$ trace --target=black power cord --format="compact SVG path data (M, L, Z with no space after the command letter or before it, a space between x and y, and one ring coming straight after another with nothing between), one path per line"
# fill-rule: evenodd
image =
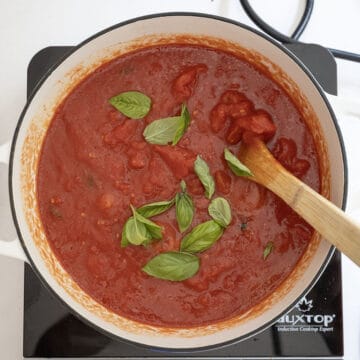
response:
M279 32L264 21L258 15L251 6L247 0L239 0L246 13L253 22L261 29L270 36L276 40L280 42L285 44L294 43L298 43L299 38L305 29L310 19L312 12L314 4L314 0L306 0L306 3L304 11L299 23L294 32L290 37ZM351 61L360 62L360 54L353 53L341 50L329 48L328 49L332 54L335 57Z

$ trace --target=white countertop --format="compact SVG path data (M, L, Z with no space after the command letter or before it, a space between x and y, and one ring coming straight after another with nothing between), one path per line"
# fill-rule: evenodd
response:
M153 13L172 11L193 11L221 15L253 26L237 0L133 0L129 1L109 0L31 0L0 0L0 43L1 55L0 78L0 145L9 140L12 136L17 120L26 100L26 72L29 61L38 50L51 45L74 45L100 30L127 19ZM359 29L360 4L359 0L317 0L311 20L301 39L305 42L310 42L360 53ZM0 256L0 358L8 360L22 359L23 276L23 265L20 261ZM360 269L343 256L343 285L345 360L360 360L360 302L357 296L360 294ZM344 135L349 164L349 188L348 211L352 211L360 221L360 163L357 158L360 151L360 118L350 116L341 119L340 125ZM293 30L303 8L305 1L299 0L286 1L252 0L250 4L271 24L276 26L278 30L288 33ZM338 60L339 92L341 96L360 96L360 64ZM1 239L9 241L17 237L10 215L7 191L7 166L0 163L0 213Z

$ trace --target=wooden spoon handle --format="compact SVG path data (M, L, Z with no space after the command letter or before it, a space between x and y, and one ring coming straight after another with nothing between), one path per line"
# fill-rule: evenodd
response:
M277 176L273 183L269 184L268 188L274 192L311 225L325 238L356 263L360 267L360 226L347 217L344 212L291 174L285 170L281 175Z
M326 239L330 242L351 259L360 267L360 226L353 221L340 209L290 173L279 163L274 158L262 142L258 143L240 152L239 158L253 171L255 181L263 185L281 198L295 211Z

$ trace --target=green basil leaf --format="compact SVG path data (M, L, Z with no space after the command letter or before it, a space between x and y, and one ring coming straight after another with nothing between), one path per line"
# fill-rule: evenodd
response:
M175 117L163 118L165 119L156 120L149 124L145 129L143 133L144 137L147 142L151 144L166 145L173 141L178 128L181 126L181 116L173 116Z
M152 239L162 239L162 227L161 227L155 223L139 214L131 204L130 206L133 213L133 216L128 219L123 227L121 245L122 247L126 247L130 244L137 245L146 245L150 243Z
M234 174L238 176L253 176L253 175L250 169L240 162L240 160L227 149L224 149L224 153L225 161L226 159L228 165Z
M266 259L270 254L273 250L274 246L274 243L270 241L270 242L267 243L264 249L263 254L263 259L266 260Z
M115 108L126 116L132 119L138 119L142 118L148 114L150 110L151 106L151 99L143 93L136 91L127 91L129 92L124 92L118 95L113 97L109 100L110 104L114 106Z
M176 205L176 217L178 224L180 232L183 232L187 230L191 224L193 219L194 213L194 206L191 197L187 194L183 194L179 193L181 194L177 194L175 199Z
M151 276L161 279L173 281L182 281L187 279L193 276L198 272L200 264L199 258L195 255L182 252L166 252L158 255L151 259L142 269L146 273Z
M194 228L192 230L189 234L184 237L181 243L180 250L191 253L196 253L204 251L211 247L223 234L223 227L219 225L215 220L211 220L206 222L205 222L198 225Z
M187 189L186 182L183 180L181 180L180 185L181 190L184 194L186 191L186 187Z
M230 224L232 219L231 210L230 206L227 200L221 197L219 197L212 200L208 208L208 211L211 217L221 226L225 228Z
M144 138L148 143L162 145L166 145L172 142L178 129L181 125L181 116L172 117L156 120L151 123L147 125L143 133Z
M133 216L136 221L140 224L143 224L146 228L147 232L150 234L152 239L161 239L162 237L162 227L158 225L154 222L146 218L141 215L134 209L132 205L130 205L133 212Z
M144 205L137 209L136 208L137 213L141 215L146 218L152 217L163 213L173 206L175 202L175 199L172 199L168 201L161 201L148 204Z
M148 231L146 226L142 223L138 221L133 217L130 217L126 223L124 229L125 238L124 239L124 243L128 242L134 245L141 245L149 240L151 240L152 236L151 235Z
M175 200L176 212L176 217L178 224L180 232L184 232L188 229L192 222L194 214L194 207L193 202L190 196L186 192L186 183L182 180L181 185L182 192L176 194Z
M122 232L121 245L121 247L127 247L130 243L127 237L126 227L128 222L129 222L131 218L132 219L132 217L128 219L126 223L124 224Z
M209 167L205 161L198 155L196 161L195 159L194 167L195 173L196 173L205 189L205 195L208 199L212 199L211 198L214 193L215 189L215 182L212 176L211 176Z
M182 105L181 116L180 114L181 120L180 125L176 132L173 140L172 145L176 145L186 131L190 123L190 114L185 104Z
M189 113L185 105L183 105L182 111L180 116L170 117L165 118L153 121L144 129L143 135L145 139L148 143L162 145L166 145L170 143L174 145L178 142L185 132L190 122L190 118Z

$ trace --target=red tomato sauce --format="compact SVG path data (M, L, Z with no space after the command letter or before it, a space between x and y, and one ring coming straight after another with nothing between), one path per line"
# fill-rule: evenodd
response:
M225 146L236 154L242 137L249 131L261 135L273 153L284 166L318 192L320 185L318 160L313 139L298 110L284 90L269 77L245 61L225 52L204 47L183 45L166 45L145 49L120 57L100 67L79 84L59 106L48 130L42 149L37 178L39 208L46 235L55 254L63 266L84 291L111 311L140 322L156 325L182 327L213 323L232 317L246 311L272 293L291 272L304 252L314 230L277 197L257 184L233 174L224 161L223 154ZM187 280L178 282L156 279L140 270L154 256L164 251L178 250L183 236L178 229L174 208L151 219L164 227L163 239L146 246L120 247L122 227L131 214L130 204L136 207L153 202L172 199L180 189L180 180L185 180L195 205L195 216L191 227L210 219L208 212L209 200L204 197L204 190L193 169L194 160L198 154L207 162L216 184L215 196L225 197L230 203L233 220L220 239L209 249L199 255L201 263L199 273ZM185 101L192 117L189 128L176 146L149 145L141 135L146 125L155 120L179 114ZM144 119L132 120L123 115L108 102L111 97L130 90L140 91L152 99L151 111ZM273 250L264 261L264 249L270 240L274 243Z

